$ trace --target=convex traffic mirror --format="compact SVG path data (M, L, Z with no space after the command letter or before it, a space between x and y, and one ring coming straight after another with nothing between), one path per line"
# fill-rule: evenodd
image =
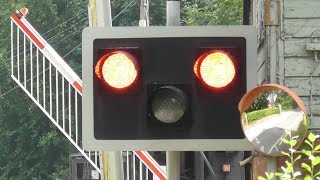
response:
M267 84L258 87L245 94L241 100L238 107L241 115L241 122L244 133L247 138L256 149L264 154L272 156L280 156L282 151L286 152L290 152L290 148L295 149L300 145L306 135L307 127L307 112L302 101L293 91L286 87L276 84Z

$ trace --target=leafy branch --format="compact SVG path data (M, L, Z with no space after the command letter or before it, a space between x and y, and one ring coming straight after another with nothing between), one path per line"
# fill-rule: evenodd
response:
M315 173L314 170L317 165L319 165L320 161L320 157L318 156L315 157L315 152L319 150L320 149L320 145L315 146L315 143L316 139L320 136L313 135L315 134L310 133L308 136L308 138L303 142L309 146L310 150L304 149L303 148L302 153L306 155L308 158L310 164L303 163L301 164L302 168L306 169L309 174L306 175L304 179L305 180L311 180L316 178L319 179L320 171Z
M312 133L309 134L307 138L304 142L307 146L308 147L303 147L302 151L301 151L308 159L308 163L302 162L300 165L301 168L305 169L307 173L303 175L300 171L295 169L298 160L302 159L302 155L297 155L299 156L295 157L295 153L296 151L294 148L296 145L298 141L296 139L300 136L293 136L292 138L291 131L285 131L287 135L287 139L283 138L280 140L284 143L290 145L289 152L285 152L283 151L280 153L287 157L287 159L285 162L285 166L281 166L282 172L277 172L265 173L265 176L260 176L259 175L258 180L271 180L275 178L275 177L279 177L282 180L295 180L299 176L303 176L303 179L306 180L320 179L320 171L315 171L316 167L320 164L320 156L315 156L316 151L320 151L320 145L316 145L316 139L320 137L319 136Z

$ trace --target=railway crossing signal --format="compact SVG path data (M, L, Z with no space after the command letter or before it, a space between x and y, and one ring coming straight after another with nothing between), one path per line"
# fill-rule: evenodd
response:
M255 62L257 54L256 43L256 34L254 28L250 26L206 26L204 27L149 27L145 28L137 27L87 28L83 32L83 125L83 142L85 149L106 150L188 150L192 151L203 150L251 150L250 145L245 141L240 122L240 115L237 109L238 103L247 90L255 86L256 70Z

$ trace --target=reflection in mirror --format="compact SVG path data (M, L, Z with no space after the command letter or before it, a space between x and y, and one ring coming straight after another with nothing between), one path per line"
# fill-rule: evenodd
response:
M307 127L307 121L306 114L299 107L296 101L286 92L277 88L276 90L268 90L261 93L256 97L248 109L242 113L242 124L244 132L247 138L257 149L266 154L274 156L281 154L281 151L288 152L290 147L288 143L284 141L287 140L294 139L298 142L293 146L297 148L302 141L306 133Z

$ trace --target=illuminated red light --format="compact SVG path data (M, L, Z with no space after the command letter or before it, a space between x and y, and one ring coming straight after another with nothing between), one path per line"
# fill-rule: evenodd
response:
M195 75L199 78L200 78L198 71L199 64L200 58L198 58L194 65L194 66L193 70Z
M226 86L231 83L235 76L235 67L229 55L222 51L215 51L208 53L204 54L198 58L194 65L194 72L196 76L209 86L215 88L221 88Z
M116 51L116 52L109 53L103 56L97 63L95 67L95 73L99 79L103 80L109 85L114 88L119 89L123 89L128 87L134 83L137 77L138 73L138 69L136 61L131 55L125 52L120 51Z

